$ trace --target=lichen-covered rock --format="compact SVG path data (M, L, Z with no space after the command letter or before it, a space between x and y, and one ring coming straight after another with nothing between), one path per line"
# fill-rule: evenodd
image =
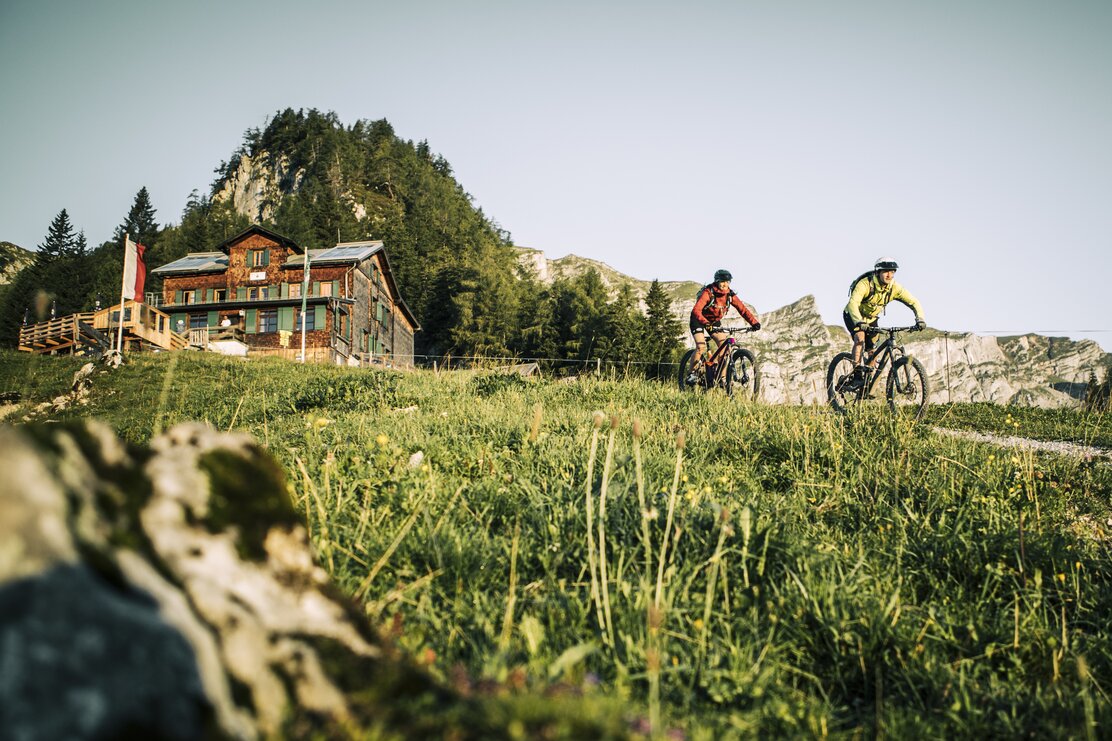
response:
M0 428L0 641L0 736L25 739L162 738L348 738L353 736L486 738L506 735L507 723L535 736L557 737L567 716L533 711L524 726L498 698L468 697L439 684L377 638L363 614L334 589L313 556L302 520L290 503L283 471L249 436L216 432L199 424L182 424L153 440L148 450L126 446L104 425L89 423ZM625 727L612 716L604 720L581 719L575 726L588 735L623 736Z

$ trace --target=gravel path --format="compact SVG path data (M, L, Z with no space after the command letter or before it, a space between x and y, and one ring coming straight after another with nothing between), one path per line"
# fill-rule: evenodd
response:
M1062 441L1050 441L1036 440L1017 436L995 435L963 430L958 430L935 427L934 432L950 436L974 440L1007 447L1029 448L1035 450L1056 453L1061 455L1082 457L1090 459L1094 458L1112 462L1112 449L1103 448Z

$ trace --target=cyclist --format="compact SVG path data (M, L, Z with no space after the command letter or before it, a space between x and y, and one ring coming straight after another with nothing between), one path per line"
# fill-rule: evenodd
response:
M862 350L870 354L874 346L873 335L864 331L868 327L876 327L881 314L892 300L896 300L911 308L915 315L917 330L925 329L926 325L921 305L916 298L893 279L899 265L892 257L881 257L876 260L873 270L859 276L851 285L848 302L843 312L843 320L853 339L853 358L855 366L854 375L846 386L846 390L855 390L861 387L872 367L862 364Z
M710 334L717 344L724 342L728 335L724 332L715 330L732 305L754 330L760 330L761 324L759 318L730 288L732 274L728 270L720 269L715 272L713 282L705 286L700 290L690 316L689 327L696 345L696 368L702 363L706 353L706 334Z

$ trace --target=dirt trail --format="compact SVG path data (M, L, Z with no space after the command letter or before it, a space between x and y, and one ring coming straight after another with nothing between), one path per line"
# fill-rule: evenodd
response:
M1029 448L1034 450L1105 461L1112 461L1112 449L1098 447L1063 441L1047 441L1007 435L995 435L965 430L957 430L938 427L933 427L934 431L940 434L983 442L1008 447Z

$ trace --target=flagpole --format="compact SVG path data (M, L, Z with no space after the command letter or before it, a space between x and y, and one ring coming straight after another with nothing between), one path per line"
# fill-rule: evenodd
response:
M306 246L303 263L304 271L303 277L302 296L301 323L301 349L300 362L306 363L306 320L307 298L309 286L309 277L310 259L309 248Z
M121 295L117 347L117 351L122 354L122 343L124 316L124 305L126 289L127 273L126 267L127 261L127 246L129 237L129 233L125 231L125 238L123 248L124 261L121 280Z

